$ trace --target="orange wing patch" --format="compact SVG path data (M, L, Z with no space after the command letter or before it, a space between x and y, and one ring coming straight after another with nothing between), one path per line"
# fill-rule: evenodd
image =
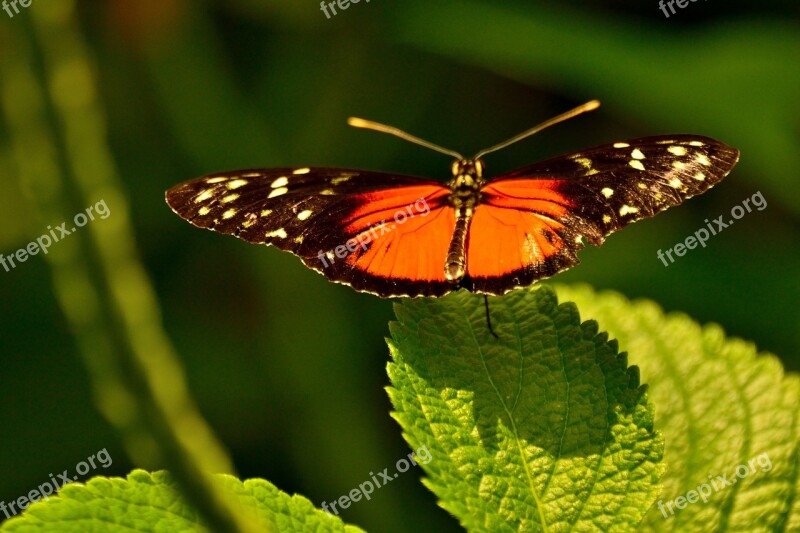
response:
M415 218L421 215L424 219L427 215L431 204L438 205L445 199L449 192L442 187L422 186L409 186L396 189L384 189L358 195L358 200L361 205L348 214L341 222L346 225L345 230L352 233L360 232L385 222L390 223L398 222L402 224L404 219L411 217Z
M554 218L559 218L575 205L566 197L558 191L558 186L563 180L508 179L503 181L489 182L481 191L483 203L503 208L535 212Z
M375 237L364 251L362 246L347 258L347 263L354 268L377 277L389 279L399 279L415 282L446 282L444 274L444 263L455 222L455 213L451 207L445 205L426 214L420 214L406 218L402 224L391 220L382 225L365 232Z
M357 289L375 293L382 297L401 296L442 295L457 288L444 277L444 265L450 240L455 226L455 211L447 202L449 190L441 186L411 186L367 192L356 197L357 207L348 212L342 220L343 233L346 237L346 242L318 258L306 257L304 262L331 278L344 281Z
M551 275L578 262L566 240L572 238L572 231L566 222L574 205L558 191L559 180L510 179L487 184L482 191L482 202L476 209L470 227L467 245L467 270L471 285L470 289L477 292L502 293L515 287L528 285L537 279Z

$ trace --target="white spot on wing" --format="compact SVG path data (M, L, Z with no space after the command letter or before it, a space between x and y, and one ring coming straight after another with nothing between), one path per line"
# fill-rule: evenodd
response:
M693 177L693 179L700 181L706 180L705 179L706 175L702 172L697 172Z
M262 210L260 214L261 217L265 217L272 213L272 210Z
M618 143L614 143L613 146L615 148L626 148L630 146L630 144L623 142L616 142Z
M333 185L337 185L341 183L343 183L349 180L352 176L353 175L344 175L339 177L331 179L331 184Z
M631 160L630 162L629 160L629 165L634 168L641 171L645 170L645 168L641 161L635 160Z
M295 175L299 175L306 174L310 172L310 168L306 167L302 168L300 168L293 171L292 173Z
M705 166L710 166L711 164L707 157L703 154L697 154L695 158L698 163Z
M320 195L333 195L335 194L333 190L331 189L325 189L320 192Z
M212 178L208 178L206 181L207 183L212 184L223 182L228 180L228 178L226 177L214 177Z
M588 158L582 157L575 157L574 160L577 163L583 166L587 169L591 169L592 165L592 161Z
M637 148L638 149L634 149L631 153L631 157L638 160L645 159L645 157L643 153Z
M288 184L288 180L287 177L283 176L274 180L271 184L271 188L274 188L272 189L283 187Z
M228 209L223 213L222 218L225 219L229 219L233 217L236 213L236 209Z
M284 239L288 236L286 232L283 228L279 228L279 229L271 232L267 232L264 237L270 238L275 237L279 238Z
M311 210L305 210L300 212L297 216L299 220L303 221L307 219L311 216L312 212Z
M236 179L226 184L226 187L231 190L236 189L247 184L248 182L247 180L241 179Z
M685 167L685 163L684 163L681 161L673 161L672 164L673 168L678 169L676 170L681 170Z
M620 208L620 216L624 216L630 214L634 214L639 212L639 209L635 207L629 206L626 204Z
M268 196L268 198L273 198L284 194L288 192L288 189L285 187L279 187L281 188L276 188L272 190Z
M605 224L609 224L611 221L611 217L608 215L603 215L603 221Z
M601 190L601 192L606 198L610 198L614 193L614 190L610 188L606 187Z
M682 183L680 179L676 178L672 178L669 182L669 186L677 189L681 188L683 184Z
M697 147L701 147L704 146L704 143L699 141L692 141L688 143L691 146Z
M686 155L687 151L685 147L676 145L675 145L668 147L668 152L669 152L674 155L678 156L682 156Z
M232 193L222 198L221 201L223 203L228 203L233 201L237 199L240 195L237 193Z
M210 208L206 206L202 206L198 211L198 215L203 216L207 215L210 211Z
M213 196L213 190L211 189L207 189L199 194L193 201L195 202L193 203L199 203L205 201L209 199Z

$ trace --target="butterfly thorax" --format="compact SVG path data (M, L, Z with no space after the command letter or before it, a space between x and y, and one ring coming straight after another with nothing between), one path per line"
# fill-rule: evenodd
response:
M466 244L469 225L474 211L480 200L480 190L482 183L483 162L478 159L465 159L455 161L451 167L453 178L448 184L451 191L447 201L454 208L456 217L456 224L449 247L444 269L446 279L452 282L458 282L463 278L466 271Z
M480 160L472 160L464 159L453 162L451 169L453 177L448 184L451 191L448 200L449 204L455 208L457 219L463 214L471 217L472 212L480 199L480 190L482 183L483 162Z

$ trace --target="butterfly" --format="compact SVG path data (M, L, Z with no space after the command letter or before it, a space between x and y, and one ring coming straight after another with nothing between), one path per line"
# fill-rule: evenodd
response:
M333 281L382 297L441 296L460 288L486 295L500 295L553 275L578 264L577 252L587 243L598 247L608 235L635 221L653 216L711 188L726 176L738 162L739 151L708 137L682 134L647 137L606 144L543 161L487 179L482 157L554 124L600 106L595 99L469 158L380 123L351 118L350 125L389 133L454 157L449 183L405 175L349 169L307 167L239 170L212 174L174 186L166 192L166 203L182 218L196 226L235 236L251 243L272 245L296 255L309 267Z

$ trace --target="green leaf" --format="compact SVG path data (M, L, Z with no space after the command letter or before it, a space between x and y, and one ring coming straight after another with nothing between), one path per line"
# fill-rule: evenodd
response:
M200 532L209 531L199 522L197 513L181 500L177 487L166 471L151 473L141 470L134 470L125 478L94 477L87 484L75 483L65 486L57 496L30 506L22 515L3 524L2 532L17 533L36 531L83 532L87 531ZM229 475L217 475L217 479L221 487L236 496L245 508L251 509L265 531L360 532L359 528L345 524L338 518L315 508L310 501L299 495L292 496L280 491L269 482L261 479L253 479L242 482Z
M663 439L653 430L653 407L639 381L638 369L627 367L626 359L592 321L581 323L575 304L558 305L553 289L519 290L500 298L490 297L491 318L499 339L491 336L485 320L483 297L460 292L441 299L406 300L394 307L399 321L391 324L390 350L394 361L387 366L393 387L388 389L396 417L413 449L425 445L433 458L423 467L428 477L423 482L439 497L441 506L456 516L467 529L485 531L633 530L657 497L662 467Z
M621 348L629 350L631 362L640 367L650 386L649 395L658 406L657 426L664 434L668 467L663 480L664 490L660 497L661 508L655 506L645 518L643 530L657 531L800 531L800 482L798 467L798 407L800 403L800 380L797 375L784 376L781 364L774 356L757 353L753 345L737 339L726 339L721 328L715 325L700 326L683 314L664 314L658 306L648 301L631 302L615 292L596 293L586 286L557 286L561 301L575 301L585 315L594 319L619 341ZM683 501L683 510L667 504L704 485L711 495L694 503ZM725 483L717 477L725 475Z

